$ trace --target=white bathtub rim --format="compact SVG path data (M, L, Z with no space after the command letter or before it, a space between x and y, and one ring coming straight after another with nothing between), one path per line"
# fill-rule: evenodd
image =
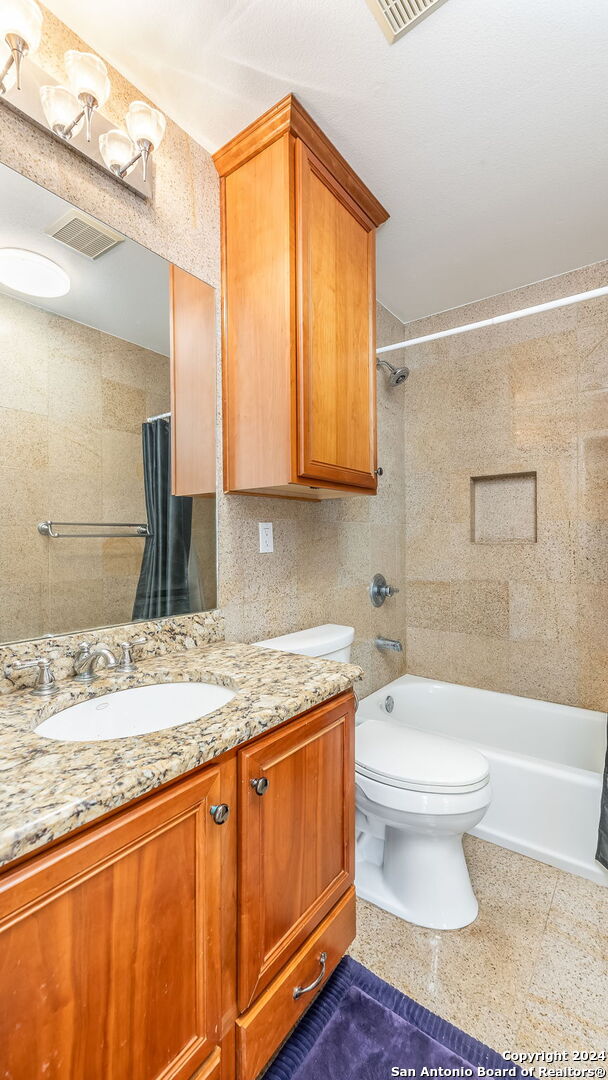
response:
M589 714L590 718L597 717L598 714L608 720L608 713L602 710L595 710L580 706L574 706L539 698L514 694L508 692L491 690L462 683L452 682L406 673L363 698L360 703L362 705L367 701L374 699L385 693L389 687L400 684L405 680L409 683L421 683L429 687L457 689L465 691L470 690L478 693L495 697L501 700L509 698L517 702L528 704L532 703L543 708L549 708L568 711L575 710L585 714Z

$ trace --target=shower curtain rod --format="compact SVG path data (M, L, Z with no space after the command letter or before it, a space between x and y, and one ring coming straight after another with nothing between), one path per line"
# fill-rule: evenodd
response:
M465 333L473 330L518 319L542 312L579 303L603 296L608 295L608 286L606 286L585 292L501 315L496 317L454 327L450 329L422 336L379 348L375 351L377 355L417 345L426 342Z
M150 423L156 420L163 419L171 417L171 412L164 412L166 413L156 415L151 417L148 417L145 421L145 423Z

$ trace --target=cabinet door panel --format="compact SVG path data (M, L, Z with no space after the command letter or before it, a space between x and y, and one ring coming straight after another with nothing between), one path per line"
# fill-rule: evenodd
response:
M328 171L303 143L296 139L297 281L299 319L297 389L298 411L298 471L301 478L322 479L369 489L376 487L375 344L375 232L371 222Z
M354 714L351 694L338 702L323 706L301 721L273 733L241 752L239 765L240 799L239 843L241 864L239 934L239 1004L242 1012L300 946L354 880L354 769L353 746ZM270 783L264 796L257 795L250 781L264 776Z
M218 907L221 829L212 822L208 806L219 799L219 769L213 769L199 778L154 799L150 810L143 804L5 877L0 892L0 1043L4 1075L14 1080L158 1080L187 1080L219 1043L219 936Z

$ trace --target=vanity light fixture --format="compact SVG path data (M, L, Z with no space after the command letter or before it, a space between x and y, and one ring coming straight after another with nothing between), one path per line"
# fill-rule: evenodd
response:
M166 119L160 111L141 101L135 101L130 105L125 118L128 135L118 129L114 129L99 138L100 151L107 167L119 177L124 178L141 158L143 181L147 180L149 158L152 152L158 148L164 136L166 125Z
M65 270L52 260L38 253L18 248L0 248L0 284L27 295L43 298L56 298L67 294L70 289L70 279Z
M21 90L21 75L23 58L28 54L33 54L39 46L43 19L42 12L35 0L0 0L0 37L4 43L0 53L0 95L7 93L16 83L17 89Z
M86 125L86 141L91 142L92 117L95 110L101 108L107 102L110 92L110 84L106 66L100 58L91 53L68 50L64 57L69 86L43 86L40 90L41 101L47 122L55 134L68 140L81 129L83 120Z
M115 129L102 110L110 95L111 86L106 65L97 54L71 49L64 53L65 80L60 85L34 62L28 64L24 87L21 92L22 59L37 50L41 39L43 16L36 0L0 0L0 103L40 127L49 129L53 135L136 194L146 199L150 197L151 156L158 150L165 134L166 120L162 112L143 101L132 101L128 108L123 130Z

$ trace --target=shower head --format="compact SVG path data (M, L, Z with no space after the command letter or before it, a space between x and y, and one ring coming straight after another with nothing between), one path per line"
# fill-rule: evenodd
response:
M389 373L389 384L392 386L399 386L405 382L409 375L409 369L406 367L395 368L391 363L385 360L377 360L377 368L385 367Z

